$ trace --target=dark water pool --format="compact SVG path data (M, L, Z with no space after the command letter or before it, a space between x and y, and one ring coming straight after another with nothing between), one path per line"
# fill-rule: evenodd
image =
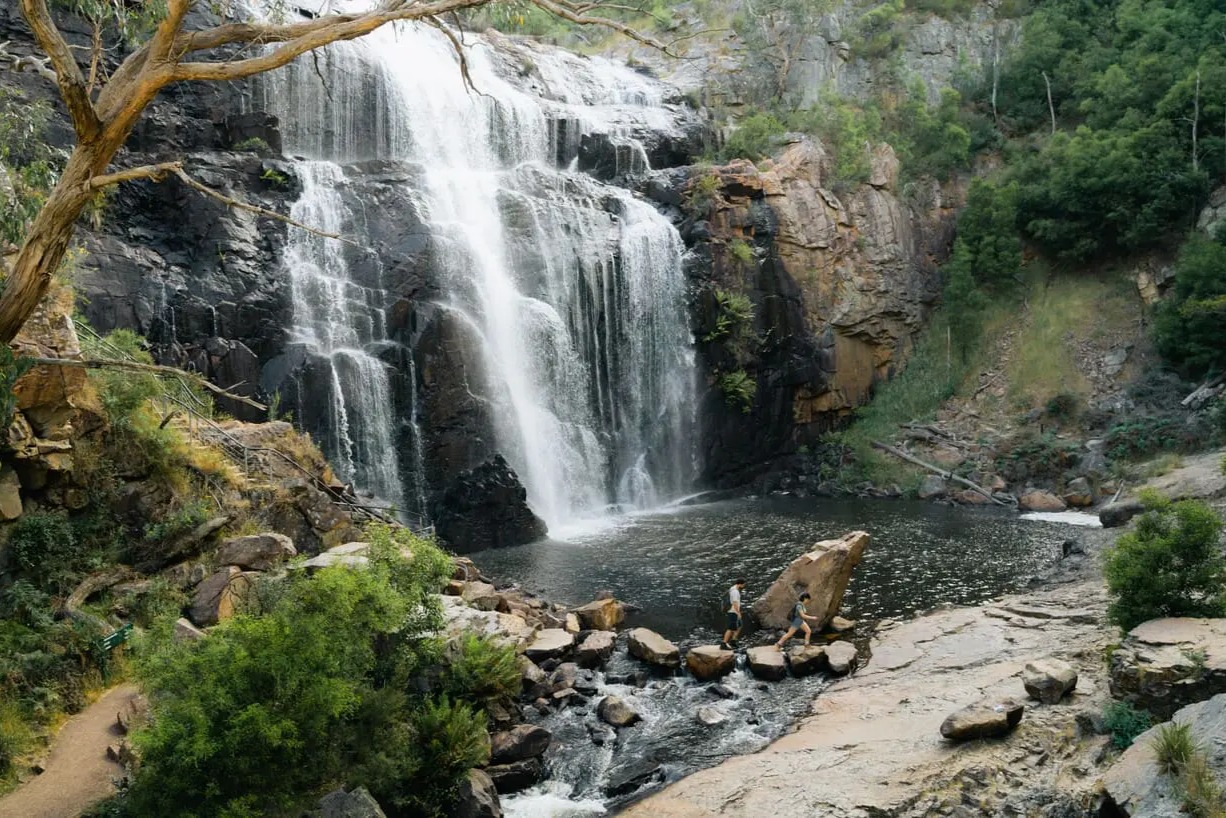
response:
M473 554L483 573L565 603L581 605L603 589L638 607L626 624L647 626L686 646L717 641L722 630L722 596L738 575L747 578L746 603L751 604L787 564L815 542L862 528L873 538L845 596L843 615L859 619L908 616L942 603L975 604L1013 589L1060 557L1062 540L1079 535L1076 528L1063 523L1022 520L1012 513L968 509L913 502L761 498L675 508L553 532L550 539L527 546ZM671 780L732 755L758 750L804 714L827 681L817 676L763 685L740 668L725 681L738 697L728 701L712 696L709 687L684 676L656 679L643 689L607 682L608 677L639 667L619 650L591 701L610 693L626 697L643 714L643 722L610 738L591 707L571 708L541 721L555 736L546 758L550 778L545 784L504 801L509 817L556 818L605 814L643 791L610 796L609 784L658 765L657 779ZM712 727L695 718L703 707L713 707L727 720ZM773 633L745 633L742 644L764 643ZM606 740L600 745L591 739L604 733Z

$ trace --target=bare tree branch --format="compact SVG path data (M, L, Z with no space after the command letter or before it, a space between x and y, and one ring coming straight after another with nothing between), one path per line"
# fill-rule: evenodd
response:
M186 185L231 207L280 221L318 236L343 242L355 246L361 246L344 236L323 231L271 210L236 199L207 186L190 176L184 169L182 163L177 161L151 165L140 166L91 178L88 183L89 188L96 190L128 181L145 180L159 182L171 175L175 176Z
M53 83L58 81L56 73L50 66L50 61L48 57L21 56L13 54L8 51L9 41L4 41L0 46L0 63L7 63L12 71L21 72L28 68L32 69L41 76Z
M45 0L19 0L22 10L40 46L47 55L54 69L58 86L71 116L76 132L81 140L93 139L101 130L101 122L90 98L85 79L67 43L53 21Z
M172 376L189 379L206 389L218 395L250 406L260 411L268 411L266 406L248 397L232 393L227 389L212 383L199 374L172 367L121 360L95 359L31 358L30 361L36 366L60 366L91 369L103 369L107 368L132 370Z

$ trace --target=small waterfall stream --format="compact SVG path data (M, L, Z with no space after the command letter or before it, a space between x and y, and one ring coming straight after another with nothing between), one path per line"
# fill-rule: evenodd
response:
M619 510L649 508L684 493L695 470L691 442L696 388L680 237L663 215L628 192L573 169L577 147L585 133L601 132L615 145L618 167L645 169L646 153L628 126L671 128L654 85L623 66L542 49L519 59L483 40L470 41L465 53L475 90L465 86L456 53L442 32L407 24L386 27L359 41L331 46L317 61L296 64L264 83L266 104L282 121L287 154L306 156L298 165L304 188L293 217L338 233L362 228L338 190L371 159L405 166L430 234L430 264L441 295L436 306L456 315L476 337L497 448L518 472L533 509L552 526ZM413 459L411 497L405 499L404 470L396 460L397 424L386 364L372 353L388 340L380 322L389 294L351 281L342 245L307 234L293 236L285 262L294 283L295 339L332 361L332 419L327 450L362 489L396 502L423 503L421 433L399 455ZM413 406L402 413L428 427Z

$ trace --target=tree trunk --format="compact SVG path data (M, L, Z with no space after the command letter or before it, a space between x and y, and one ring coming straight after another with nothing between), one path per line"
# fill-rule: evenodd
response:
M33 222L0 295L0 343L9 344L42 300L72 241L77 220L94 194L87 183L95 174L100 157L100 146L97 142L79 145L72 154L59 181ZM102 165L109 161L109 154Z
M1053 136L1057 130L1057 124L1049 77L1043 70L1042 75L1045 82L1047 99L1049 110L1051 125L1051 132Z

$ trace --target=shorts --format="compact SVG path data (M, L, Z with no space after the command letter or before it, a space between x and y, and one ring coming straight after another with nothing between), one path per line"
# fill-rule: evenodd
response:
M730 611L727 614L727 630L736 630L740 628L741 624L741 619L739 615L734 612Z
M799 630L802 628L803 620L800 618L795 618L791 621L790 625L792 629Z

